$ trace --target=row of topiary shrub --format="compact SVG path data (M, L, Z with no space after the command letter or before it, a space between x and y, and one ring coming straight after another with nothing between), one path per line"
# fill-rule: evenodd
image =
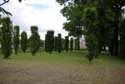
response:
M19 49L22 48L20 49L24 52L26 52L27 49L30 49L30 53L31 51L32 55L35 55L38 50L39 50L41 46L44 46L45 47L45 51L51 53L53 52L51 51L59 51L57 52L61 53L63 49L64 50L68 51L70 47L70 50L73 51L74 47L73 48L74 43L73 41L74 41L72 37L70 41L69 40L69 36L66 36L64 40L59 32L58 36L55 36L54 38L54 31L47 31L47 34L45 36L45 42L43 42L40 38L39 32L38 31L38 27L36 26L31 26L31 34L29 38L28 37L27 33L24 30L20 35L20 27L17 25L13 27L12 22L9 17L6 17L1 19L1 25L2 25L0 29L0 37L1 51L4 56L5 59L9 57L12 53L13 49L16 55L17 54L18 54ZM75 49L79 50L79 41L77 38L75 41Z
M51 53L54 51L58 51L60 54L63 50L68 51L70 51L68 50L73 51L74 49L77 50L81 49L80 48L80 46L79 39L75 39L75 43L74 40L72 37L69 42L69 36L66 36L65 39L63 39L61 34L59 32L58 36L55 36L54 38L54 31L50 30L49 32L48 30L45 36L45 51ZM74 42L75 44L75 48L74 47Z

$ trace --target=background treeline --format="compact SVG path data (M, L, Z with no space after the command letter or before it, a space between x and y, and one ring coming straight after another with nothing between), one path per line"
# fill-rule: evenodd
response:
M102 53L100 52L108 50L107 51L109 52L111 56L115 56L119 58L125 59L125 51L124 53L125 47L125 23L125 0L55 0L61 5L63 5L63 7L61 10L62 15L67 18L67 21L64 23L63 28L70 33L68 34L71 35L72 35L78 38L79 38L80 35L84 35L88 52L88 57L94 59L92 58L96 58Z
M54 36L54 31L47 31L46 35L45 36L45 40L44 42L41 38L40 40L40 36L38 31L38 27L36 26L31 26L31 34L29 38L28 37L27 32L23 31L20 34L20 27L18 25L14 26L13 27L12 22L9 17L3 17L5 18L1 18L1 22L0 35L0 44L1 52L4 56L5 59L9 57L12 54L13 50L15 54L18 54L19 50L20 50L25 53L27 51L29 51L33 54L31 55L35 55L38 50L39 52L39 49L45 49L46 52L51 53L54 51L56 51L60 53L64 50L66 51L71 50L69 51L73 51L73 49L80 50L78 49L80 45L79 44L79 39L72 39L74 38L69 39L69 36L66 36L65 39L63 39L61 33L58 34L58 36Z
M59 36L54 36L54 31L47 31L46 35L45 36L45 51L51 53L53 52L51 51L56 51L60 53L65 50L65 51L69 52L67 51L71 50L69 51L78 50L80 49L80 43L79 39L75 39L71 38L69 40L69 36L66 36L64 40L64 37L63 39L60 32L58 35Z

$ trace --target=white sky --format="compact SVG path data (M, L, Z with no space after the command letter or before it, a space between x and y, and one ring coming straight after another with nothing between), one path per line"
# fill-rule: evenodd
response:
M13 22L13 25L19 25L21 30L22 31L26 31L30 36L30 26L33 25L37 25L39 29L39 34L41 35L41 39L44 39L45 34L47 30L53 30L55 31L55 35L57 35L57 33L61 33L63 37L67 35L67 32L66 31L62 29L63 25L63 21L64 22L67 20L61 15L60 10L62 7L55 1L57 0L25 0L21 3L18 2L18 0L9 0L11 1L3 6L6 10L7 10L13 14L13 16L11 18Z

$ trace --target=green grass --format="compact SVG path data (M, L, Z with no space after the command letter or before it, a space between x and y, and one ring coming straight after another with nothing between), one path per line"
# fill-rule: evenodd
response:
M59 54L60 53L54 52L51 54L47 53L43 51L42 51L38 53L34 56L33 57L31 53L18 53L17 55L13 54L11 56L9 60L22 61L31 61L45 63L52 63L61 64L59 63L64 64L89 64L89 63L85 56L86 56L86 51L79 51L67 52L63 52ZM103 64L114 65L118 64L122 65L125 64L125 61L121 60L122 59L118 59L115 57L110 56L106 53L104 53L100 55L99 58L95 59L94 58L93 64L101 64L105 65ZM4 60L1 58L4 56L0 55L0 60Z

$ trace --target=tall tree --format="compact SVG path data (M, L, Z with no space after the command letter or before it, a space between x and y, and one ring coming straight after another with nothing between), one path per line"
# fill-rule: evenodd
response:
M68 31L70 36L72 35L76 37L79 37L77 36L82 35L83 29L82 31L83 21L81 18L82 18L83 6L81 6L85 3L87 3L85 2L83 3L82 1L80 5L80 2L78 6L75 2L71 1L72 2L68 2L67 1L68 5L64 5L64 7L61 11L62 15L67 18L67 21L63 24L63 28Z
M62 39L61 34L58 34L57 45L59 54L60 52L61 54L62 48Z
M66 39L62 38L62 51L65 49L64 45L65 47L65 40Z
M91 37L91 34L93 34L95 39L97 39L93 41L96 41L98 50L99 52L97 53L100 53L103 47L104 47L108 46L110 51L111 55L113 55L117 56L118 54L118 44L119 28L121 13L121 6L122 8L124 4L125 6L125 1L123 0L55 0L59 3L65 7L61 10L61 12L63 15L63 16L67 18L67 22L64 23L64 29L66 29L71 34L75 36L76 35L78 36L81 32L83 35L82 30L82 28L78 33L77 35L77 30L76 26L84 26L84 34ZM84 19L81 19L82 18Z
M20 44L21 42L21 48L23 52L26 52L28 45L28 39L27 34L24 30L21 34L21 39Z
M38 27L36 26L31 26L31 31L30 42L30 46L32 55L35 55L38 50L39 50L40 46L40 37L38 31Z
M119 44L118 40L120 27L121 21L120 22L121 14L121 8L125 5L125 1L123 0L118 1L120 0L113 0L111 6L112 6L112 10L114 14L114 18L113 25L114 29L113 30L113 38L111 42L113 42L111 45L112 48L111 53L112 55L117 56L118 56L118 51L119 51L118 47L119 49Z
M80 42L78 38L76 38L75 41L75 50L80 50Z
M71 38L70 43L70 51L73 51L73 38Z
M45 37L45 51L48 52L48 34L46 34Z
M123 59L125 59L125 50L124 52L125 48L125 18L122 22L120 29L120 43L119 56Z
M14 31L13 43L15 54L19 53L18 52L19 44L19 34L20 30L19 32L19 26L14 26L13 33Z
M57 36L55 36L54 39L54 50L57 51L58 49L58 44L57 46L58 40Z
M50 30L52 31L47 31L46 37L45 40L45 50L50 53L52 53L52 52L54 49L54 31Z
M69 47L69 37L67 35L65 38L65 49L68 53Z
M5 59L9 57L11 55L12 51L12 23L9 17L4 17L6 18L2 18L2 26L1 30L2 40L1 45L2 43L2 48L1 46L2 52L3 54Z

